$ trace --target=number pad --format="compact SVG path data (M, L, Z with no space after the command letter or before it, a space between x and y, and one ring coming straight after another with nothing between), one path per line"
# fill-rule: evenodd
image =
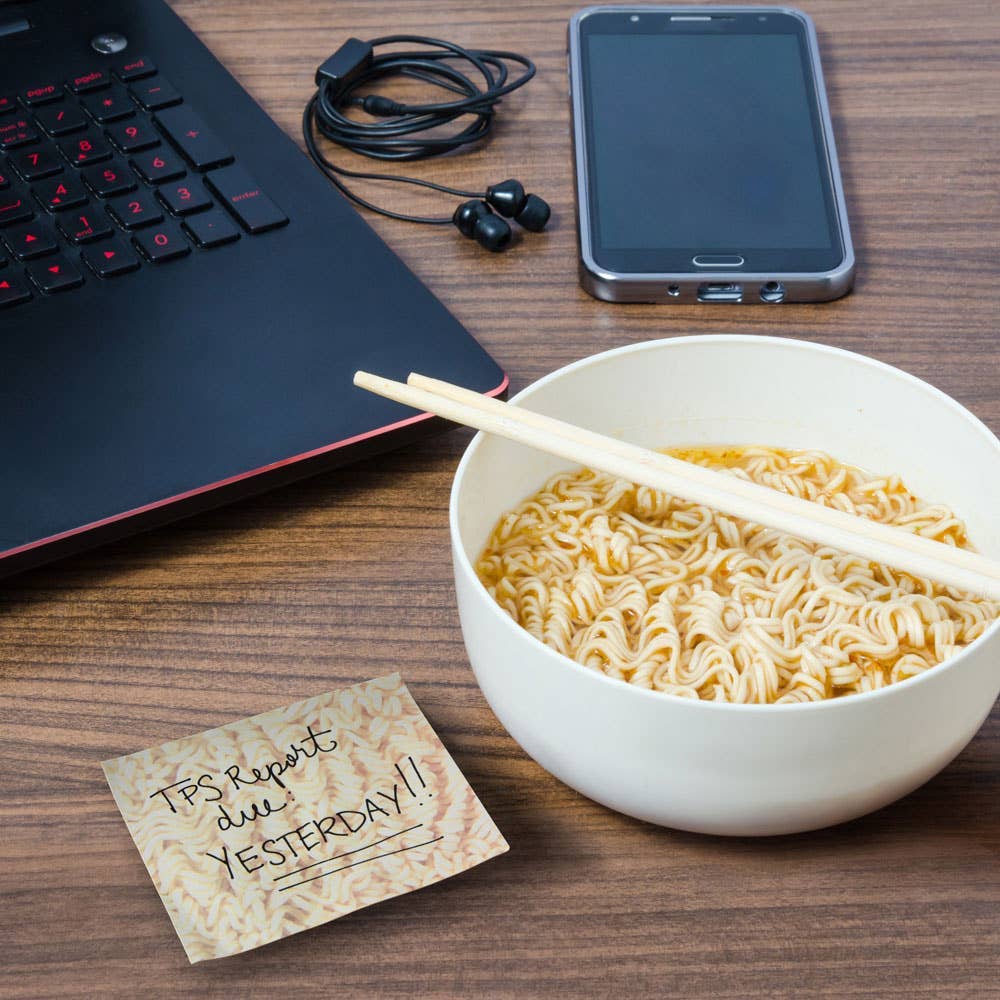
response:
M30 302L86 284L95 289L118 276L167 261L227 252L213 249L245 240L288 221L235 158L224 141L146 57L136 57L111 69L82 68L64 84L40 85L20 97L0 95L0 307Z
M141 191L115 198L108 202L108 208L114 220L124 229L131 230L154 224L162 221L163 216L159 206L150 192Z

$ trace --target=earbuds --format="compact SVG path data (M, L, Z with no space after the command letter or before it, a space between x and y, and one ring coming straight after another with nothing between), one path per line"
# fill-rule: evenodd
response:
M526 194L523 185L515 179L508 179L499 184L488 187L486 193L486 201L501 215L507 218L513 218L524 228L532 232L541 232L549 221L551 210L548 204L538 196L533 194Z
M511 227L504 219L493 213L489 204L482 200L470 200L461 204L456 210L453 216L454 225L467 238L476 240L483 247L494 252L502 251L510 244L512 236Z
M529 232L541 232L550 221L551 209L541 197L526 192L522 183L513 178L488 187L484 195L421 178L350 169L334 164L318 145L317 134L355 153L374 159L406 161L438 156L481 142L491 131L500 100L526 84L535 74L535 64L527 57L508 51L468 49L451 42L418 36L394 35L367 41L350 38L316 70L317 90L303 112L303 136L308 153L319 168L355 204L389 218L425 225L453 225L466 237L495 253L506 249L514 239L510 219ZM423 216L379 206L353 191L344 178L409 184L466 200L449 216ZM447 92L443 101L421 104L403 103L373 89L403 76L413 77ZM405 51L374 51L400 43L412 46ZM348 109L361 109L368 118L346 113ZM510 70L517 65L523 70L516 76Z
M489 251L498 252L508 248L512 238L512 229L505 219L512 218L528 231L539 232L544 229L551 215L551 209L543 199L533 194L526 194L523 185L515 179L509 179L487 188L485 200L474 199L465 202L457 208L452 218L453 223L464 236L473 239Z

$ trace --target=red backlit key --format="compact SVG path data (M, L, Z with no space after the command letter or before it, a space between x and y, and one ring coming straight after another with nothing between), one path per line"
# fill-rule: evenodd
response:
M21 99L27 106L34 106L60 99L63 95L62 87L51 83L33 87L21 92Z
M212 248L240 239L240 232L228 215L218 208L187 219L184 224L184 228L199 248Z
M115 198L108 202L108 207L114 220L122 227L129 230L136 229L163 221L163 216L158 204L154 199L151 193L141 191Z
M83 204L87 201L87 192L80 181L73 177L57 177L33 186L33 193L41 205L50 213L56 213L65 211Z
M158 149L138 154L132 157L132 164L145 181L156 184L182 177L186 172L185 166L176 155L164 149Z
M113 152L103 139L93 134L85 134L58 142L60 150L69 162L76 166L83 166L109 159Z
M11 95L0 95L0 115L7 113L15 110L17 106L16 99Z
M53 252L59 248L54 235L48 227L34 222L6 229L3 233L3 238L11 253L19 260L31 260Z
M145 110L150 111L157 110L182 102L182 96L166 78L158 74L133 84L130 88L132 94Z
M39 138L39 133L27 120L18 117L0 119L0 148L7 149L32 142Z
M163 226L158 226L140 233L133 237L134 242L144 256L152 263L161 263L184 256L190 253L191 247L184 239L177 227L170 222Z
M31 298L31 294L27 287L17 280L8 272L0 272L0 308L11 306L27 301Z
M74 93L79 94L96 90L102 89L110 84L111 80L110 74L105 70L94 70L71 77L67 84Z
M61 172L64 168L63 163L51 149L44 147L30 148L11 157L11 163L21 177L28 181L38 180Z
M75 266L62 254L32 262L27 265L27 272L30 279L43 293L55 293L76 287L83 283L83 276Z
M206 183L222 200L225 205L249 233L256 234L284 225L289 219L262 191L247 171L237 164L213 171L205 176Z
M119 79L125 82L139 79L156 73L156 66L146 57L140 56L130 58L116 68L115 72Z
M9 190L4 194L0 194L0 228L32 219L34 213L28 201L15 192Z
M9 180L4 173L0 172L0 192L8 187L9 187Z
M132 250L117 238L112 240L89 246L83 249L81 255L84 262L97 276L105 279L115 277L136 270L140 265L139 260Z
M108 128L106 133L116 147L123 152L135 152L155 147L160 145L160 137L151 126L144 121L137 119L116 124Z
M113 121L133 115L136 109L124 87L116 84L112 87L86 96L82 98L82 103L87 112L98 122L103 123Z
M117 160L84 169L81 173L85 182L98 197L105 198L124 193L135 189L137 185L135 177L131 170Z
M192 177L184 181L167 184L160 187L157 193L160 200L174 215L185 216L196 213L208 208L213 204L200 182Z
M62 136L82 129L87 126L87 120L82 111L74 104L62 102L39 109L35 114L36 121L49 136Z
M196 169L205 170L228 163L234 158L220 138L205 124L202 118L185 105L160 111L155 117L156 122L170 140Z
M75 244L88 243L111 235L113 231L107 221L105 214L96 207L92 207L79 212L61 218L58 225L61 232L66 239Z

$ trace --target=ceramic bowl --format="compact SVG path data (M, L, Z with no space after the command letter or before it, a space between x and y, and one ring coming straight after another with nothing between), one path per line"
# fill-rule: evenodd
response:
M531 757L560 780L606 806L650 822L684 830L726 835L774 835L825 827L876 810L918 787L947 765L974 736L1000 692L1000 623L950 660L914 678L881 690L818 703L765 706L692 701L638 688L583 667L535 640L494 603L472 569L498 517L534 492L567 462L497 437L480 434L473 439L457 471L451 496L450 522L458 603L465 642L478 683L500 722ZM945 394L900 370L856 354L811 343L775 338L718 335L653 341L610 351L560 369L523 390L515 403L649 447L726 443L821 449L860 468L899 473L919 497L949 504L966 520L971 538L982 553L1000 559L1000 440L971 413Z

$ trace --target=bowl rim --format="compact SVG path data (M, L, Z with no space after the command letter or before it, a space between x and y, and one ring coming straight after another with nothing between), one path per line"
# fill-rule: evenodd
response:
M996 619L978 638L953 656L919 674L879 689L821 701L774 704L720 702L683 697L636 686L591 669L550 647L521 627L488 594L466 553L459 527L458 499L470 462L488 435L479 430L465 449L454 476L449 501L449 525L455 568L471 582L474 592L488 604L490 614L513 635L526 640L547 658L574 671L566 677L576 676L612 686L613 690L632 693L622 696L648 698L670 707L685 705L697 711L706 710L753 713L824 711L842 711L841 707L893 696L939 677L956 668L975 650L1000 632L1000 618ZM662 348L672 344L708 343L719 346L737 343L764 343L770 348L803 350L849 358L854 363L884 371L929 393L954 411L991 442L1000 460L1000 440L987 425L961 403L928 382L897 367L856 352L822 343L792 338L752 334L700 334L655 339L613 348L578 360L556 369L524 387L508 401L515 403L539 389L577 370L598 364L612 357Z

